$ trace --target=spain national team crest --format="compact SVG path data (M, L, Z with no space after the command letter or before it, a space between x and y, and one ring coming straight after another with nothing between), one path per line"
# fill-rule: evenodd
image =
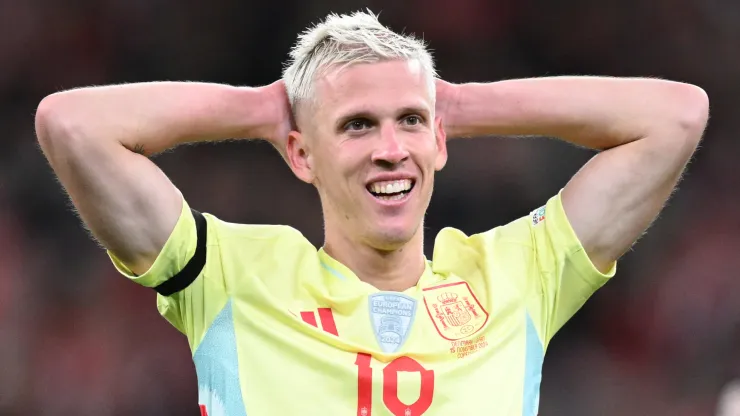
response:
M385 353L394 353L398 351L404 343L408 336L415 317L417 300L404 294L387 292L374 293L368 297L368 303L372 327L379 345Z
M467 283L463 281L423 289L424 302L430 317L440 335L447 340L458 340L472 335L480 330L488 320L488 314L475 296Z

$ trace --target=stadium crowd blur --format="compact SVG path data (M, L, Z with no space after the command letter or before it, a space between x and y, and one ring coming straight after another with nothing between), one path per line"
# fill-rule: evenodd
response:
M57 90L87 85L157 80L196 80L260 86L276 79L297 32L330 11L345 12L369 6L395 29L422 34L434 50L441 76L455 82L566 74L661 77L695 83L708 90L713 112L705 141L679 190L657 224L621 262L618 273L555 338L545 359L540 415L612 415L731 416L719 410L720 391L740 374L740 116L740 3L727 0L423 0L354 2L346 0L213 0L207 3L166 0L0 0L0 145L0 415L197 415L195 374L185 338L157 315L153 292L118 277L105 254L82 229L34 141L34 109L42 97ZM592 153L550 139L494 139L452 141L448 167L441 173L426 222L428 250L438 229L450 225L474 234L526 214L557 192ZM298 182L270 145L257 141L237 141L216 145L189 146L155 158L194 207L233 222L286 223L299 229L318 245L322 239L319 201L312 188ZM307 402L305 414L321 414Z

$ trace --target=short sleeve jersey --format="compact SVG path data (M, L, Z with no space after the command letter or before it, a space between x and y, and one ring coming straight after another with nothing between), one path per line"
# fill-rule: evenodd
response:
M348 268L311 243L295 229L286 226L233 224L190 209L186 201L174 230L150 270L137 277L111 254L117 270L141 285L157 289L157 307L162 316L187 337L196 368L201 414L212 416L318 415L399 416L436 415L537 415L543 356L552 336L574 315L589 297L615 273L616 264L605 275L594 267L571 227L562 205L560 195L555 195L546 205L515 221L483 233L468 236L457 229L445 228L436 236L432 257L416 285L402 292L383 292L362 281Z

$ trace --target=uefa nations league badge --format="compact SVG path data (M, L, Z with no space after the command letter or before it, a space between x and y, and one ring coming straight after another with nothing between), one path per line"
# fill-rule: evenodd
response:
M376 338L381 349L386 353L394 353L398 351L407 339L416 313L416 299L403 294L392 292L381 292L368 296L368 302L371 322Z

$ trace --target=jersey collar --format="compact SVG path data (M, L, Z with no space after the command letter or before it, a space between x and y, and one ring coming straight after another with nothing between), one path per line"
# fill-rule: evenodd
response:
M322 268L337 279L341 281L350 282L358 282L373 288L373 291L380 291L371 285L361 281L353 271L342 263L332 257L322 247L318 250L318 254ZM420 291L424 284L432 279L433 275L431 264L425 257L425 269L416 285L401 292L407 294L412 294Z

